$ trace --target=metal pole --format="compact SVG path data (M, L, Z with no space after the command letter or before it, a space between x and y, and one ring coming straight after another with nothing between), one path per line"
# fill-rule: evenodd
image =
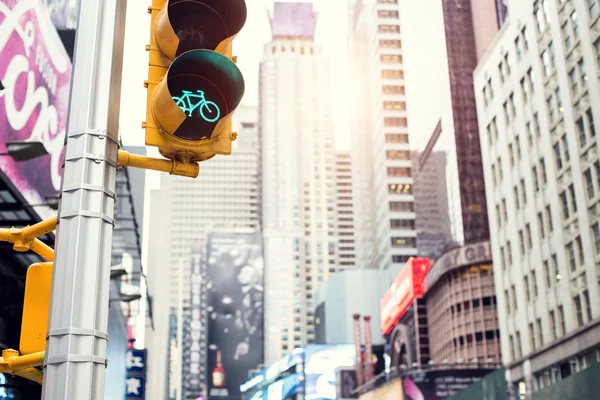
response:
M81 0L72 73L65 156L56 240L51 302L42 396L43 400L104 400L106 357L112 234L114 222L116 167L124 32L127 0Z

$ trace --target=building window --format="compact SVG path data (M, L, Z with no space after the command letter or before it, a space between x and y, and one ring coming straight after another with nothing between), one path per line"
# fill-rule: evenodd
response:
M547 182L547 177L545 161L542 157L539 162L540 162L540 168L542 175L542 180L543 184L546 184Z
M406 103L401 101L384 101L383 106L384 110L399 110L403 111L406 110Z
M564 190L560 195L561 204L563 213L563 219L567 220L570 216L569 206L568 201L567 194Z
M570 193L572 209L573 213L576 213L578 209L577 204L577 202L573 184L572 183L569 187L569 193Z
M402 64L402 56L398 55L381 55L380 57L380 61L385 64Z
M404 75L402 70L382 70L381 73L383 79L403 79Z
M588 127L589 133L592 138L595 137L595 131L594 120L591 108L586 111L586 118L588 123Z
M579 236L575 239L576 245L577 243L577 248L579 255L579 265L584 265L585 261L585 257L583 248L582 241L580 236Z
M408 134L385 134L385 139L386 143L397 143L408 144L409 142Z
M582 327L584 324L584 316L580 297L579 295L573 298L574 305L575 311L577 318L578 327Z
M571 37L570 27L569 26L568 22L564 24L563 24L562 28L565 44L566 49L567 51L571 49L573 44Z
M542 346L544 345L543 330L542 326L542 322L540 318L539 319L538 317L537 322L538 340L541 347Z
M565 334L566 332L566 323L564 313L564 309L562 305L561 304L558 308L558 313L559 321L560 329L561 327L560 334L561 336Z
M586 185L588 199L593 199L595 196L595 191L592 174L591 169L588 168L584 173L584 178Z
M382 89L383 93L386 94L405 94L405 90L404 86L394 85L384 85Z
M534 188L536 192L538 192L540 188L539 181L538 177L537 168L535 165L532 169L532 175L534 184Z
M596 255L600 254L600 225L597 221L592 227L592 231L594 239Z
M378 31L381 33L400 33L400 29L399 25L379 25L378 27Z
M545 236L544 221L542 212L539 212L537 216L538 218L538 224L540 237L543 239Z
M413 220L397 219L391 219L390 222L390 228L393 229L408 229L413 230L415 227L415 221Z
M551 327L552 335L553 340L556 340L558 338L557 325L555 313L554 311L550 311L549 314L549 318Z
M553 147L555 159L555 163L558 170L562 169L563 167L563 162L561 153L560 144L558 143L556 143Z
M378 10L378 17L381 18L395 18L395 19L399 18L399 12L396 10Z
M530 322L529 327L530 343L532 351L535 351L536 347L534 328L534 326L532 322L531 324Z
M589 11L590 13L590 17L592 20L596 18L597 17L599 13L599 9L597 0L588 0Z
M391 194L407 194L409 195L413 194L413 189L411 184L388 184L388 193Z
M526 275L524 278L524 285L525 289L526 301L529 302L531 301L531 297L529 285L529 279Z
M416 239L414 238L392 237L391 240L391 246L394 248L415 248L416 246Z
M591 305L590 301L589 294L588 290L585 290L582 294L584 300L586 312L586 315L587 321L591 321L592 319L592 312Z
M411 169L407 167L388 167L387 170L387 175L390 177L411 177Z
M384 125L387 127L407 127L407 118L395 117L385 117L384 120Z
M548 205L546 207L546 218L548 222L548 231L551 232L553 231L553 225L552 218L551 207L552 206Z
M565 160L566 162L570 161L570 157L569 150L568 142L566 134L564 135L563 135L561 139L564 155Z
M566 247L566 251L568 259L568 263L570 266L571 272L575 272L577 268L577 264L575 250L574 242L570 242Z
M580 32L578 23L577 12L575 11L573 11L570 16L571 21L572 23L574 36L576 40L579 38Z
M395 40L383 39L378 41L381 48L401 48L401 41L399 40ZM398 13L397 10L396 13Z
M549 262L546 259L543 264L544 264L544 272L546 285L546 289L550 289L552 285L552 274L550 270Z
M580 147L584 147L586 145L587 139L585 128L585 124L583 120L583 118L579 118L576 122L577 129L579 137Z

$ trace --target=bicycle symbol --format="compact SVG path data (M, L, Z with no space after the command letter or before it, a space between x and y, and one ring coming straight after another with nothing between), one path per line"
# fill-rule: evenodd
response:
M197 90L197 94L186 90L182 90L183 95L180 97L172 96L173 99L182 111L186 112L188 117L191 117L193 112L198 108L199 110L199 115L206 121L211 123L217 121L220 116L220 110L216 103L206 100L203 90Z

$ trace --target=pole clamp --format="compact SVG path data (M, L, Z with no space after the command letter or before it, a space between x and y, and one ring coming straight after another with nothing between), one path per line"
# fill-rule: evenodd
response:
M76 138L80 137L84 135L94 136L101 140L107 139L111 141L119 146L118 140L114 138L108 133L106 129L93 129L87 128L89 129L77 130L69 132L66 137L65 142L69 138Z

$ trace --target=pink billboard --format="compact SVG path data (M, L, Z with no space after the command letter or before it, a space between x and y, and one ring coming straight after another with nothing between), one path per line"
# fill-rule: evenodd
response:
M39 0L0 0L0 80L4 88L0 90L0 153L6 153L6 141L41 141L49 154L29 161L16 162L9 156L0 156L0 167L30 204L41 204L45 197L56 195L60 188L62 169L62 159L67 118L71 68L71 62L46 9ZM50 210L46 208L36 208L40 215L44 218Z

